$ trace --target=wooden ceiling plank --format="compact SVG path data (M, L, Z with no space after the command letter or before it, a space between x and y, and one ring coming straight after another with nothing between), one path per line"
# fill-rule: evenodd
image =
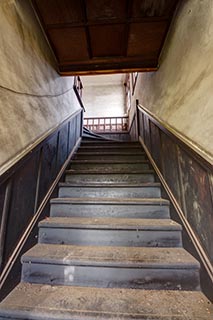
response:
M54 29L78 27L92 26L107 25L111 25L122 24L131 23L144 22L151 23L155 22L168 20L168 18L162 17L147 17L139 18L135 17L137 18L122 19L114 20L109 20L95 21L97 22L91 21L75 23L66 23L54 24L56 23L50 24L46 24L46 28L49 29Z
M163 17L167 19L169 19L169 18L174 10L174 9L177 4L178 0L133 0L133 7L132 16L135 17Z
M91 40L88 24L87 12L86 8L86 4L85 0L80 0L84 19L84 26L87 42L87 43L88 54L91 60L93 57L92 47L91 44Z
M57 63L58 65L59 63L59 57L57 53L51 38L46 27L45 21L43 19L38 6L36 0L31 0L32 6L37 17L40 23L41 28L45 35L47 41L51 49Z
M50 23L60 24L61 23L79 22L83 22L83 16L81 8L79 1L73 0L36 0L37 7L38 7L43 18L43 19L47 25Z
M135 23L131 24L130 29L130 33L128 45L128 56L140 56L146 58L148 55L150 58L154 57L158 57L159 53L159 49L162 44L166 32L168 27L168 22L166 21L163 21L159 22L154 22L150 27L149 23Z
M112 58L116 56L122 57L123 55L123 49L125 38L125 26L124 24L121 24L117 25L110 25L94 26L90 27L91 45L93 52L93 58L101 57L105 57L108 59Z
M126 0L126 19L125 34L125 38L123 51L123 55L126 56L127 56L128 49L129 29L130 31L130 20L132 9L132 2L133 4L132 0Z
M113 72L116 70L126 70L131 71L156 69L158 65L158 59L178 0L77 0L32 0L33 5L38 16L49 43L54 53L61 73L85 73Z
M67 28L63 29L53 29L49 30L50 35L52 40L60 62L65 61L76 61L87 60L90 58L88 54L87 47L87 42L84 30L84 28L80 27L79 28L75 28L71 29Z
M73 71L69 70L67 71L63 71L59 70L59 74L62 76L75 76L80 75L78 76L89 75L94 75L113 74L122 73L141 72L154 72L158 70L158 67L152 67L146 68L140 67L142 68L137 68L133 69L129 68L121 69L106 69L82 71L76 70L78 71Z
M126 14L125 9L125 0L88 0L90 1L86 1L86 5L88 18L88 21L95 21L108 20L112 20L110 21L121 19L125 19Z
M142 58L138 56L134 57L135 56L129 57L122 57L118 56L118 57L107 58L103 57L99 58L94 58L93 60L89 59L87 59L80 61L65 60L60 62L59 65L60 66L74 65L72 66L81 65L93 65L98 64L96 65L112 63L113 64L117 64L119 63L128 65L126 64L130 63L136 65L138 62L143 63L145 60L146 64L148 61L154 62L152 61L157 61L157 58L153 59L147 58Z
M142 68L146 68L147 69L152 68L156 68L158 67L158 63L157 59L147 60L140 61L139 59L134 61L128 62L128 66L127 66L125 61L121 62L121 61L114 62L112 63L111 61L103 63L98 63L97 61L94 63L89 65L87 64L80 64L82 63L76 64L69 64L71 65L65 64L67 65L60 64L59 66L59 70L64 72L71 71L75 72L80 71L78 72L88 71L109 70L116 70L125 69L132 70L130 69L138 70Z

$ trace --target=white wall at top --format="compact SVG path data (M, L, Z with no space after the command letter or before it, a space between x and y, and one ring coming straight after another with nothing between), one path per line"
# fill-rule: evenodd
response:
M54 59L35 16L29 0L1 0L0 3L0 107L0 174L11 164L13 164L18 155L22 153L34 142L43 135L60 123L75 111L79 107L72 89L73 83L73 78L61 78L56 71Z
M85 117L104 117L123 116L125 113L125 105L124 84L123 86L125 76L120 74L113 75L109 75L87 76L81 77L83 84L83 100L86 110Z
M213 161L213 0L189 0L183 1L178 10L162 53L160 61L160 67L158 71L154 73L145 73L140 75L138 81L136 91L135 98L139 98L141 104L150 110L162 120L171 126L189 139L192 143L200 148L204 156Z

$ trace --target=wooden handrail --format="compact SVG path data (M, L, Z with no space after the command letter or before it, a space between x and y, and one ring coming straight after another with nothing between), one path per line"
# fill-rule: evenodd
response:
M85 112L85 108L83 103L82 98L83 85L80 77L79 76L75 76L74 81L73 89L75 93L80 105L84 112Z
M184 213L174 195L169 186L162 173L158 167L152 156L143 140L140 135L139 139L139 143L140 142L148 158L158 177L167 194L177 213L180 220L191 240L205 268L208 273L210 279L213 281L213 267L210 261L210 260L205 252L198 239L189 222L186 217L186 213Z
M185 145L187 149L191 149L191 150L198 159L198 155L199 157L206 162L206 166L210 167L212 170L213 162L213 157L207 152L199 145L195 143L188 138L182 133L180 132L176 129L163 121L149 110L143 106L139 104L137 106L139 112L142 112L146 114L160 129L164 131L172 137L177 139L183 146Z

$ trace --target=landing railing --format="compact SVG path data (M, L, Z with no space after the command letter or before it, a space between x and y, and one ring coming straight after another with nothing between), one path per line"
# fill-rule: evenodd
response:
M94 117L84 118L84 126L88 129L92 131L100 133L109 132L127 132L129 128L129 118L128 116L125 116L121 117Z

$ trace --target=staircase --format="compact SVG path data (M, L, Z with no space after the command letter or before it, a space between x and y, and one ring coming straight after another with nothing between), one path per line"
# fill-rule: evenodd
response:
M39 243L22 256L22 281L0 305L0 319L101 319L213 319L213 306L200 291L199 264L182 246L181 226L170 218L169 201L161 198L161 187L139 143L116 142L93 140L84 140L66 172L65 182L60 183L58 198L51 200L50 218L44 220L39 223Z

